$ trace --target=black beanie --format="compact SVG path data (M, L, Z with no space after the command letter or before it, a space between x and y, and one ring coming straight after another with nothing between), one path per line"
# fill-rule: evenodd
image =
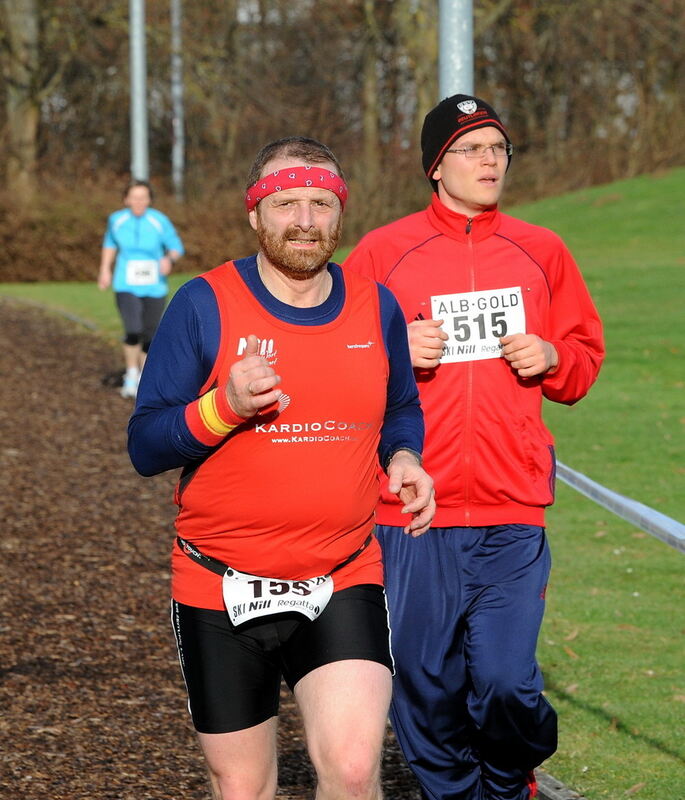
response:
M422 162L424 171L437 192L437 183L431 177L446 151L458 137L472 130L490 126L498 127L509 143L510 140L506 130L493 108L480 98L462 94L457 94L443 100L426 115L423 125L421 135Z

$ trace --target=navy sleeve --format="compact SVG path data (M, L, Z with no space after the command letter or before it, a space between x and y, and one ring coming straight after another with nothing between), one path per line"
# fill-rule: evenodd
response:
M392 293L384 286L378 283L382 330L389 363L389 376L387 394L387 405L379 445L379 461L384 468L392 454L399 449L408 449L422 454L424 437L424 420L410 357L406 324L400 306Z
M214 294L208 283L202 278L195 278L180 288L175 294L166 310L151 344L141 378L136 401L136 407L128 425L128 451L134 467L140 474L148 476L183 466L206 456L212 448L198 441L190 432L185 420L185 406L197 399L200 390L209 376L218 351L220 324L218 309Z

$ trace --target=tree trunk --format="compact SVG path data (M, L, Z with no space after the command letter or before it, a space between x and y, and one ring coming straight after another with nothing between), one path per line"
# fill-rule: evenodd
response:
M37 137L39 118L39 108L37 100L38 42L39 30L37 5L36 0L4 0L6 51L4 70L6 81L7 123L8 145L6 173L6 186L11 197L20 205L30 203L36 191Z
M365 0L364 7L367 28L363 54L363 71L362 94L363 122L363 166L362 185L367 204L371 200L378 185L380 170L379 112L380 104L378 81L377 42L378 42L377 25L375 17L374 0Z

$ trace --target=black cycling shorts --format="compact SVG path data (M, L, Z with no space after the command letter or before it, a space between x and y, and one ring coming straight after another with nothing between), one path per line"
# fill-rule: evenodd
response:
M166 297L140 297L129 292L116 292L115 296L116 304L121 317L125 333L125 339L132 337L138 338L137 344L149 345L158 326L165 309Z
M246 729L278 714L281 677L285 680L291 690L304 675L325 664L348 659L361 659L381 663L393 671L384 587L365 583L335 592L317 620L311 621L299 614L288 613L250 621L238 627L233 626L226 611L203 609L172 602L171 616L182 670L189 698L189 708L196 731L206 733L221 733Z

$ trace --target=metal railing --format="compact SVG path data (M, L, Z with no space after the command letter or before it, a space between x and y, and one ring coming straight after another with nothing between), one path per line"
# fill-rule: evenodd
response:
M579 492L610 511L644 531L656 537L680 551L685 553L685 525L639 502L608 489L595 481L557 461L557 477Z

